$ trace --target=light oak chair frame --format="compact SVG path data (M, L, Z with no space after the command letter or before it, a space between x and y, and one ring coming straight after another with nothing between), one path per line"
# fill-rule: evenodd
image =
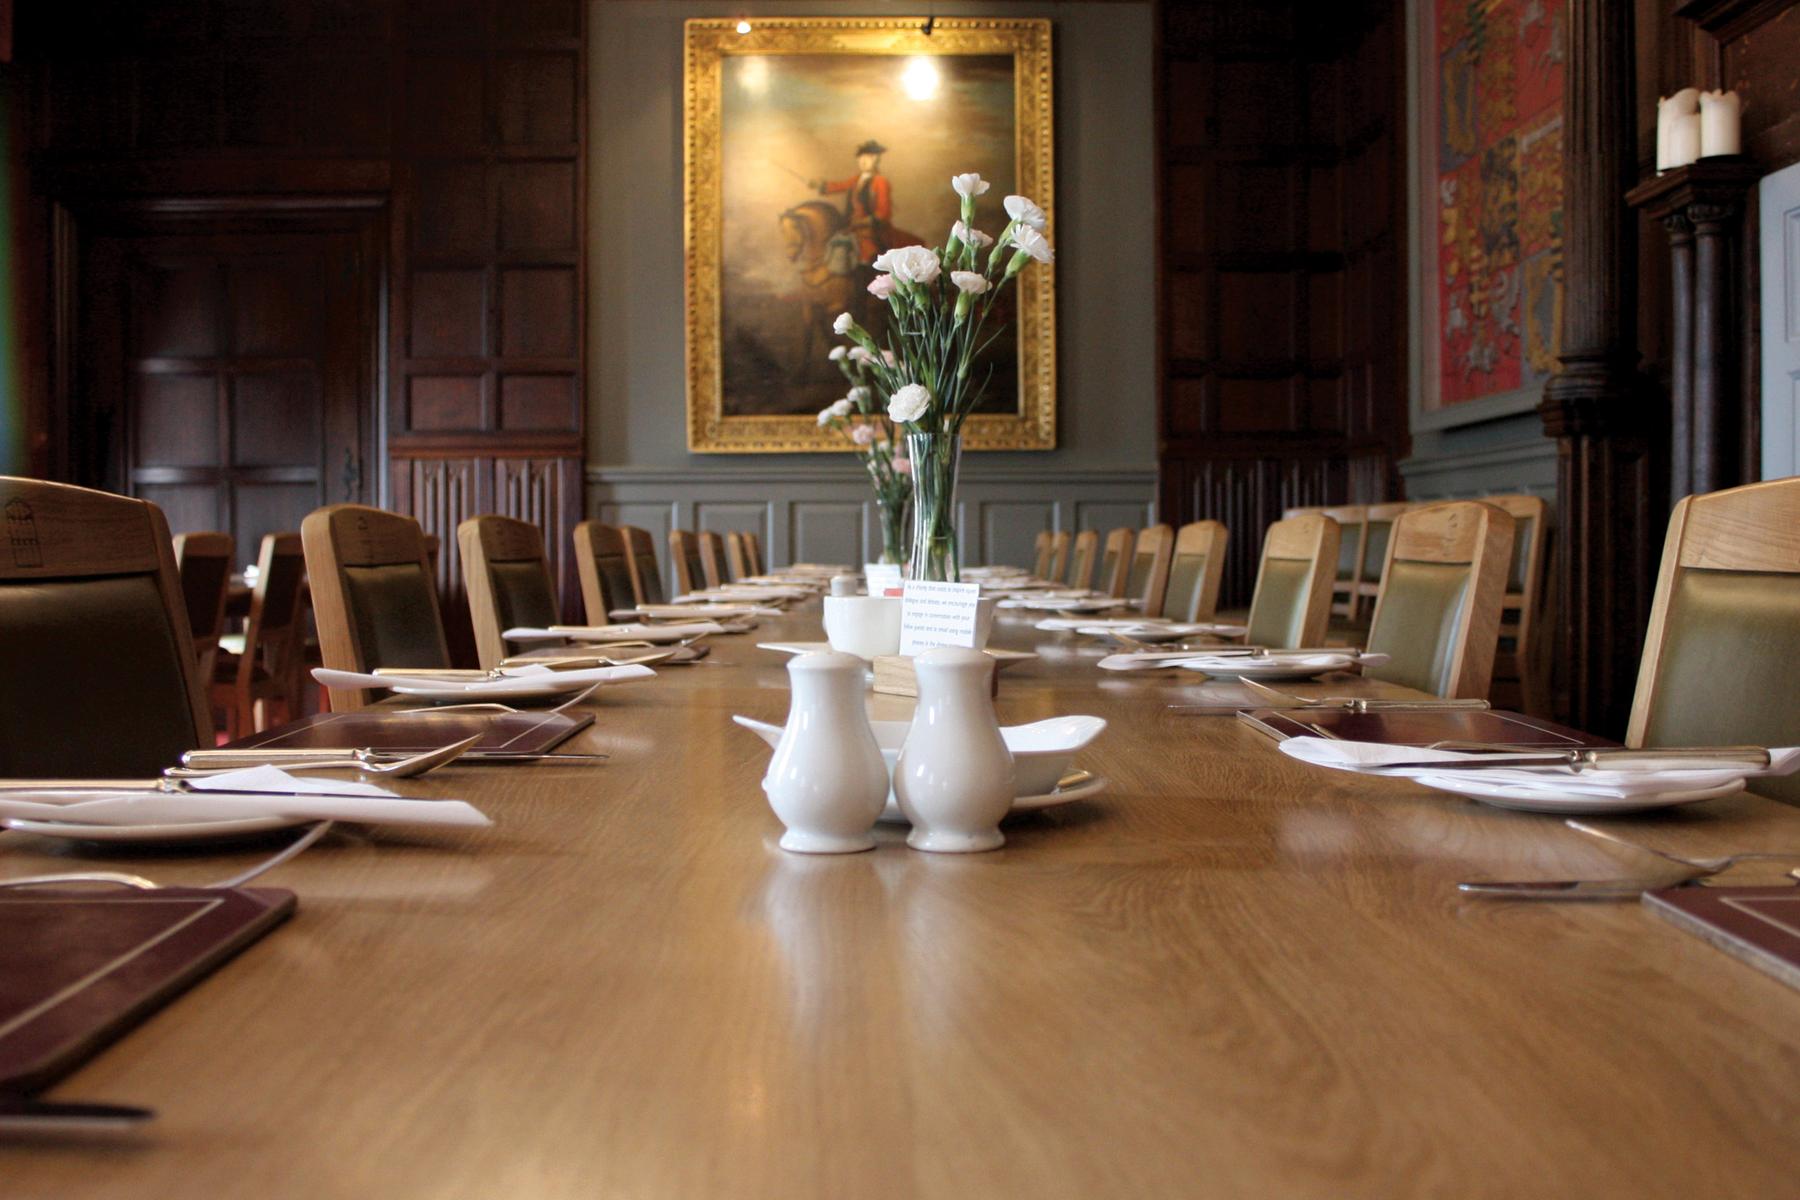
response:
M357 504L338 504L315 510L304 519L301 532L323 664L327 668L366 673L372 666L360 644L351 612L345 568L417 564L436 595L438 590L431 548L419 523L411 517ZM359 689L327 689L332 711L354 711L369 705L371 692ZM435 633L443 666L449 664L449 655L440 613Z
M1083 590L1091 589L1098 553L1098 533L1091 529L1082 531L1074 536L1072 557L1067 582L1071 588Z
M1137 598L1140 612L1147 617L1162 616L1175 538L1174 530L1166 524L1157 524L1145 528L1136 535L1132 556L1133 570L1138 560L1147 554L1150 558L1142 589Z
M1130 567L1130 563L1136 532L1126 527L1112 529L1107 535L1101 555L1101 571L1105 573L1108 556L1112 561L1110 574L1098 581L1097 588L1108 596L1123 598Z
M706 588L717 588L730 581L726 568L724 540L719 533L708 530L699 530L696 535L703 575Z
M1503 605L1499 637L1512 640L1513 650L1497 652L1493 684L1514 680L1518 682L1520 707L1529 714L1548 718L1551 714L1548 641L1542 634L1547 603L1550 537L1548 505L1542 498L1526 494L1501 494L1481 498L1513 516L1515 536L1513 562L1523 562L1518 591L1511 590L1511 569Z
M1452 646L1445 686L1438 694L1447 699L1485 699L1489 692L1512 548L1513 520L1505 511L1480 501L1457 501L1410 508L1395 520L1381 571L1384 581L1397 561L1470 566L1460 621L1452 637ZM1386 590L1378 597L1371 619L1371 651L1387 596Z
M173 540L178 577L181 581L194 645L199 678L204 682L212 679L225 626L225 616L236 549L234 537L224 532L200 531L176 535ZM197 600L206 607L201 613L194 610L192 597L187 596L189 584L184 571L188 561L210 559L220 564L218 587Z
M726 532L725 539L726 562L730 572L731 579L735 582L757 573L751 563L744 533L734 530Z
M1353 619L1358 605L1366 547L1368 505L1357 504L1333 506L1310 511L1329 517L1338 524L1340 530L1339 557L1347 549L1346 542L1354 542L1354 559L1349 576L1339 575L1337 562L1333 564L1333 583L1331 613Z
M672 573L674 581L675 594L679 595L703 590L707 585L705 578L705 563L701 560L699 541L694 533L679 529L671 529L668 537Z
M1072 536L1067 530L1058 530L1052 535L1050 568L1043 578L1057 582L1064 579L1067 568Z
M746 561L752 575L763 575L769 571L764 557L759 535L753 531L743 531L741 535L746 554Z
M188 702L194 748L213 744L213 725L205 681L198 673L198 660L174 557L174 545L164 513L151 502L91 489L34 479L0 476L0 520L6 527L7 545L0 549L0 581L62 580L115 575L153 575L172 630Z
M1264 578L1270 560L1296 560L1310 562L1311 568L1304 599L1301 603L1303 615L1296 643L1300 648L1323 645L1331 614L1332 586L1336 573L1340 532L1336 521L1323 513L1314 512L1272 523L1265 534L1256 585L1250 608L1253 625L1263 591Z
M491 568L500 563L536 563L554 612L557 606L556 593L545 550L542 530L530 523L497 514L484 514L464 520L456 530L463 580L469 606L479 666L490 671L509 655L503 632L505 627ZM560 612L555 614L560 625Z
M595 625L609 623L613 610L631 609L637 605L637 590L629 540L624 530L598 521L588 520L579 522L572 533L577 574L587 622ZM631 595L613 595L599 561L606 556L617 556L624 568Z
M1388 539L1391 543L1393 525L1409 510L1421 506L1407 502L1389 502L1367 506L1359 551L1357 578L1351 616L1359 620L1365 608L1371 608L1378 598L1387 559L1386 547L1376 550L1374 533L1377 525L1386 524L1388 528ZM1379 561L1370 562L1371 554L1378 555Z
M1183 526L1176 532L1170 568L1182 555L1205 555L1205 563L1192 604L1187 611L1167 612L1170 599L1165 586L1164 615L1176 621L1193 622L1212 620L1216 614L1229 538L1227 527L1216 520L1200 520ZM1310 515L1305 509L1293 514L1299 516Z
M300 715L306 583L302 538L298 532L266 534L258 550L258 573L243 634L242 652L235 657L235 673L228 679L212 678L211 690L212 703L226 711L230 736L239 737L268 727L265 702L279 698L286 708L285 719L292 720ZM271 584L281 559L296 560L299 572L285 614L269 610ZM260 679L257 672L266 659L264 674Z
M1040 530L1034 538L1034 558L1031 570L1034 578L1045 578L1049 572L1053 551L1053 533L1049 530Z

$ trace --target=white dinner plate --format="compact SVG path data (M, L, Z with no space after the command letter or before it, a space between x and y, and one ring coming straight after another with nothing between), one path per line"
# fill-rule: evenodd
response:
M1055 789L1051 792L1015 798L1011 812L1016 813L1054 807L1090 797L1099 793L1109 786L1109 780L1102 776L1097 776L1071 787ZM891 798L878 820L882 822L906 823L906 818Z
M758 648L778 652L796 655L811 653L829 652L833 649L828 641L819 642L770 642L758 643Z
M1153 643L1173 641L1192 636L1236 636L1246 632L1245 627L1207 623L1172 623L1135 621L1127 619L1115 619L1078 626L1076 632L1084 635L1110 638L1121 633L1136 642Z
M1730 795L1744 789L1746 780L1738 778L1711 787L1688 790L1656 792L1627 797L1605 796L1573 790L1557 791L1542 786L1495 782L1459 773L1411 776L1415 781L1497 807L1519 811L1576 815L1581 814L1595 815L1634 812L1698 802Z
M1240 658L1214 660L1205 664L1189 661L1181 663L1183 669L1200 671L1213 678L1230 679L1252 678L1261 681L1298 681L1309 680L1330 672L1343 670L1355 664L1357 659L1349 655L1330 654L1306 656L1300 659L1286 659L1272 656L1264 657L1246 655Z
M128 825L107 825L13 818L0 822L5 828L19 832L99 843L137 844L160 844L213 841L246 837L316 823L312 818L299 819L273 815L259 817L214 821Z

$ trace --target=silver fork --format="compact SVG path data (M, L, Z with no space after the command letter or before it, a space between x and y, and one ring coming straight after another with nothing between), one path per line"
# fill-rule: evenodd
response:
M307 761L280 764L280 770L289 771L331 769L354 769L364 774L409 778L420 776L459 757L485 735L479 733L436 749L391 762L383 762L367 749L356 750L348 758ZM163 771L163 777L174 779L208 778L258 765L252 762L241 765L215 768L171 767Z
M495 711L517 714L528 710L498 702L467 702L414 709L400 710L403 715L430 715L443 712L476 710ZM592 695L602 684L597 682L547 710L529 710L553 713L561 713Z
M1564 822L1568 827L1603 841L1713 874L1720 873L1743 861L1800 861L1800 849L1787 852L1739 852L1723 856L1692 858L1680 856L1639 844L1571 817Z

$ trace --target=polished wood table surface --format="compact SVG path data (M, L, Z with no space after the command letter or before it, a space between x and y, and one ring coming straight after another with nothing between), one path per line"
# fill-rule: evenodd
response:
M0 1142L0 1194L12 1198L234 1196L330 1198L1007 1197L1790 1196L1800 1181L1800 994L1627 903L1550 904L1462 898L1455 880L1619 874L1621 864L1553 817L1497 811L1402 782L1305 769L1235 719L1176 716L1163 706L1193 696L1192 676L1103 674L1085 641L1003 619L998 643L1044 654L1005 674L998 704L1007 723L1078 711L1106 715L1113 727L1078 761L1113 781L1103 796L1011 820L1004 850L966 857L914 853L886 826L875 852L834 858L787 855L757 785L769 751L729 716L784 719L786 658L754 643L819 638L815 608L718 640L709 662L600 694L596 726L570 748L611 752L606 765L454 766L397 790L475 800L497 820L491 831L340 833L264 880L299 893L298 915L62 1084L55 1096L147 1104L161 1115L148 1131L114 1140ZM1800 847L1800 812L1746 795L1609 825L1670 850ZM104 858L166 882L204 882L268 853L268 847ZM4 833L0 878L95 862L95 851ZM877 715L903 715L910 701L875 697Z

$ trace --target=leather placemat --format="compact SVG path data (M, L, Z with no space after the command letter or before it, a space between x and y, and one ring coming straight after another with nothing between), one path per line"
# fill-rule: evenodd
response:
M1644 893L1643 902L1652 912L1747 963L1774 976L1791 987L1800 988L1800 887L1716 887L1696 886L1665 889Z
M281 889L206 889L106 890L43 887L0 891L0 1093L39 1091L68 1073L294 912L295 894Z
M468 753L478 757L527 756L546 753L595 721L592 713L472 713L465 711L434 712L428 709L384 712L378 708L351 712L314 714L231 742L221 748L282 750L367 747L382 751L422 753L480 733L481 737Z

